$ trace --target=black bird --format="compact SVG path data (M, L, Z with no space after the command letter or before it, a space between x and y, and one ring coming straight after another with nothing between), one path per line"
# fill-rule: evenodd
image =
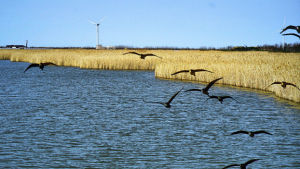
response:
M52 65L56 65L56 64L49 62L45 62L47 63L33 63L28 66L24 71L24 73L29 69L33 67L39 67L42 71L44 67L45 66Z
M285 90L286 86L290 85L297 88L299 91L300 89L299 87L298 87L294 84L287 82L283 81L279 82L280 81L276 81L274 82L268 86L265 88L267 88L272 85L276 84L280 84L282 87L283 88L284 88Z
M252 159L246 162L247 163L239 164L232 164L225 167L223 169L229 168L235 166L239 166L240 168L241 169L246 169L246 167L247 165L252 163L258 160L261 160L259 159Z
M185 91L185 92L192 91L200 91L204 94L208 95L209 97L209 95L208 91L213 84L219 80L223 78L223 77L216 79L210 82L205 88L201 89L190 89Z
M181 70L176 72L170 75L175 75L181 73L189 73L194 76L195 76L195 73L198 72L205 71L210 73L214 73L208 70L202 69L190 69L188 70Z
M299 35L295 33L288 33L284 34L281 34L285 36L288 35L292 35L298 37L300 40L300 35Z
M289 29L293 29L297 31L299 34L300 32L300 26L296 26L290 25L286 27L279 33L281 34L285 31Z
M255 134L260 134L264 133L265 134L272 135L272 134L268 132L263 130L255 131L248 131L241 130L231 133L231 135L240 134L248 134L250 137L254 137Z
M150 102L143 100L144 102L149 103L161 104L165 106L167 108L171 108L171 105L170 105L173 99L181 92L183 88L182 89L176 92L168 101L169 102Z
M218 99L221 104L222 104L223 100L229 98L234 100L238 102L237 100L230 96L209 96L209 97L206 101L209 99Z
M123 55L130 54L134 54L139 55L141 59L144 59L148 56L154 56L159 58L162 59L162 58L154 54L150 53L145 54L141 54L136 52L126 52L128 53L124 53Z

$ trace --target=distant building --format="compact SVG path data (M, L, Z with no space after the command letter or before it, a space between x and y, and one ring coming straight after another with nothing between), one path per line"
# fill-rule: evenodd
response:
M6 48L16 48L23 49L27 47L24 45L6 45Z

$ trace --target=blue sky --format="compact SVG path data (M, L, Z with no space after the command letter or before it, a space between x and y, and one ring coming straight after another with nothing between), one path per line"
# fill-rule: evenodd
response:
M192 48L205 47L247 46L254 46L268 44L278 44L282 43L283 39L279 33L283 26L285 20L285 25L300 25L300 0L0 0L0 46L4 46L8 44L24 44L27 39L29 42L29 46L59 46L63 47L70 46L77 47L96 46L96 27L88 22L88 20L99 21L103 16L104 19L100 26L100 45L109 46L124 45L138 47L188 47ZM299 39L293 36L289 36L284 38L287 43L300 42Z

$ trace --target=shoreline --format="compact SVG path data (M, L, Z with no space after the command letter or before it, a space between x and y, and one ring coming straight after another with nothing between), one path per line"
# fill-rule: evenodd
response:
M288 86L285 90L279 85L273 85L267 88L266 87L275 81L284 81L292 83L300 87L300 53L263 52L259 51L212 51L190 50L149 50L145 49L131 50L111 50L59 49L52 49L32 50L28 49L24 50L20 49L0 49L0 60L9 60L15 62L27 62L31 63L52 62L60 66L69 66L90 69L127 70L145 70L154 71L155 77L164 79L181 80L185 80L198 83L207 83L216 78L221 77L224 78L217 83L221 84L271 92L275 94L275 96L295 102L300 104L300 92L296 87ZM188 73L182 73L172 76L171 74L179 70L186 69L200 69L198 68L210 70L215 73L200 72L193 76ZM162 57L162 59L154 57L148 57L141 59L136 55L123 55L124 52L134 51L140 53L152 53Z

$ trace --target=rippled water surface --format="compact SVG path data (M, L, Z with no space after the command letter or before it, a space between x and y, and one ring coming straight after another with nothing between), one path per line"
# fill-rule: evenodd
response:
M205 102L207 96L196 92L181 92L173 101L170 110L159 104L144 103L143 99L147 101L166 101L176 92L181 89L201 88L205 85L194 83L156 79L153 72L137 71L123 71L89 70L67 67L48 66L41 72L37 67L22 73L29 63L16 63L8 61L0 61L0 168L68 168L72 167L79 168L200 168L208 169L213 168L221 168L234 163L242 163L254 158L261 159L247 166L251 168L289 168L294 169L300 166L300 113L299 106L274 98L271 94L221 86L213 86L210 93L217 95L230 95L237 99L239 103L233 100L226 100L221 104L215 100L209 100ZM252 138L245 134L229 135L236 130L266 130L274 135L259 134Z

